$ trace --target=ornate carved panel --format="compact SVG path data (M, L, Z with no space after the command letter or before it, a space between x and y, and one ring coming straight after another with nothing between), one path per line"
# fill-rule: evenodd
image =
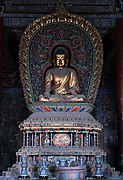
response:
M89 102L94 103L98 89L100 80L102 66L103 60L103 56L102 41L99 34L95 28L87 21L81 17L76 15L72 15L64 11L58 12L38 19L33 22L26 30L23 35L21 39L19 56L20 58L20 66L21 78L23 85L24 93L26 100L27 104L34 103L37 99L38 93L43 90L42 88L44 71L50 61L50 54L53 47L57 44L65 44L69 46L72 54L71 66L75 66L79 71L80 85Z

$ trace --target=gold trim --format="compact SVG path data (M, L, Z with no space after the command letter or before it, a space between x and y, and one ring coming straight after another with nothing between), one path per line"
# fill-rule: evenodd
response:
M97 94L101 77L101 74L103 62L103 49L102 40L97 30L92 26L90 22L79 16L78 15L70 14L64 10L53 13L53 14L45 16L35 20L29 25L23 34L23 35L20 42L19 50L20 74L23 87L24 95L27 105L27 107L30 103L34 103L33 96L33 94L32 94L29 82L28 71L28 61L29 45L32 38L35 33L43 27L48 24L63 23L71 24L75 24L81 28L85 31L92 37L94 46L95 56L96 56L94 68L94 77L92 81L92 85L88 97L87 96L89 103L90 103L94 104Z

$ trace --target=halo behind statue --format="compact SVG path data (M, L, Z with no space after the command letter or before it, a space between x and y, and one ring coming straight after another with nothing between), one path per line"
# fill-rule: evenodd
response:
M65 11L58 12L52 14L38 19L32 22L25 31L21 39L19 51L20 71L21 79L23 87L24 94L28 109L36 102L39 95L44 92L44 76L47 68L52 67L52 51L55 46L59 45L68 47L70 51L70 55L71 59L69 65L74 68L78 72L80 88L81 88L81 93L85 95L87 100L91 107L92 107L94 103L96 98L101 76L102 67L103 61L103 50L102 41L100 36L97 30L92 26L90 22L81 17L76 15L70 14ZM33 111L35 110L32 108L30 109Z

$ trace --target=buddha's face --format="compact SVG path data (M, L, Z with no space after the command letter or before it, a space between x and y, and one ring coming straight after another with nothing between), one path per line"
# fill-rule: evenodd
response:
M66 62L65 59L65 54L56 54L56 63L57 67L64 67Z

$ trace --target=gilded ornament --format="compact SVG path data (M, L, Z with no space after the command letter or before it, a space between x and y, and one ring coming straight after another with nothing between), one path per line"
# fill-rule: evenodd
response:
M95 61L94 70L94 75L92 75L96 78L93 78L92 82L88 96L88 100L90 103L94 103L95 101L96 96L100 81L99 79L101 76L102 67L103 61L103 52L102 41L99 34L95 28L89 22L83 18L77 15L74 15L70 14L64 10L62 9L63 10L54 13L50 15L43 17L40 18L34 21L29 26L24 33L21 39L19 50L20 70L23 87L24 88L27 81L30 83L29 81L29 77L28 70L29 72L28 61L29 45L33 37L41 28L45 27L45 25L59 23L69 23L70 25L74 24L77 26L78 26L88 33L93 42L93 44L95 48ZM29 87L28 91L30 92L29 95L26 92L26 90L24 91L25 95L26 103L29 104L31 100L32 103L33 101L33 93ZM32 99L30 99L30 96L32 96ZM25 74L22 73L24 72ZM98 71L97 69L98 67Z

